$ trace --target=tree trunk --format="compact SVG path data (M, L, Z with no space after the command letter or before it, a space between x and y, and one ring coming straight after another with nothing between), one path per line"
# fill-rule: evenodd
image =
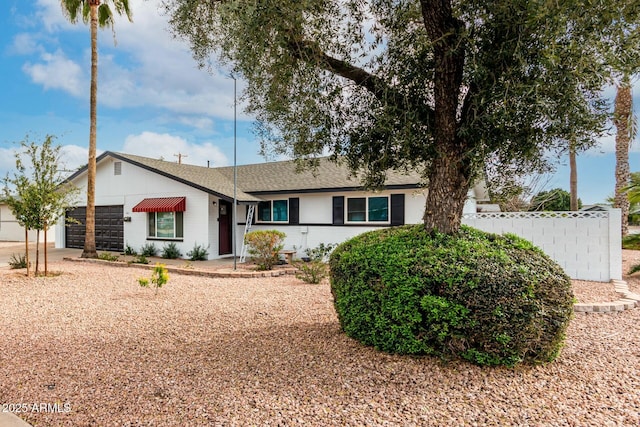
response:
M429 180L425 211L423 219L426 230L435 230L449 234L457 232L461 224L462 215L464 206L470 186L470 182L462 171L459 162L460 156L452 153L447 156L441 156L435 161L429 174ZM447 216L435 215L439 212L450 212Z
M28 229L29 228L25 227L25 257L27 272L27 277L31 276L30 275L30 269L29 254L28 235Z
M457 121L465 58L464 23L454 18L450 2L432 2L421 0L423 21L429 37L434 46L434 120L433 125L437 156L427 172L429 189L426 200L425 213L423 219L426 230L435 230L449 234L457 232L460 226L462 213L468 190L470 185L467 160L465 158L464 145L457 135L458 127ZM448 212L446 216L437 216L442 212Z
M624 238L628 233L628 218L630 205L625 187L627 187L630 179L629 152L632 128L631 123L632 113L632 99L631 86L628 78L626 75L617 89L617 93L615 98L614 123L617 129L616 136L616 165L615 174L616 178L614 207L621 209L621 233Z
M571 140L569 149L570 171L570 211L576 211L579 209L578 200L578 190L577 186L578 182L577 173L577 165L576 158L575 143Z
M81 255L82 258L97 258L95 238L95 194L97 131L97 98L98 60L97 37L98 31L98 9L99 1L93 0L90 3L91 59L90 109L90 127L88 159L87 180L87 203L86 208L85 241L83 251Z
M40 230L36 230L36 248L35 257L36 255L35 264L35 268L34 275L37 277L39 270L39 250L40 234Z
M48 263L47 244L47 232L48 228L46 224L44 226L44 276L46 277L48 274Z

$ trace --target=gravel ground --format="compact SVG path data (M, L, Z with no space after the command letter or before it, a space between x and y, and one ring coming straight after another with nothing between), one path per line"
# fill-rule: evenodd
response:
M51 266L59 276L27 280L14 271L0 269L0 401L4 409L21 410L17 415L36 426L123 426L308 425L329 426L396 425L456 426L460 425L577 426L640 426L640 348L635 331L640 323L640 309L610 314L578 315L569 326L567 344L557 362L541 367L482 368L458 361L445 364L435 358L388 355L360 345L340 332L328 284L308 285L292 277L260 279L217 279L173 274L168 284L157 294L138 286L135 279L149 273L138 268L115 268L62 261ZM609 285L576 282L576 294L585 299L597 298Z

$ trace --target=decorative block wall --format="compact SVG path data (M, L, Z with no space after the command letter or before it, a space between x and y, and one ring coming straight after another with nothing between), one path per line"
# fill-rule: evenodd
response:
M518 212L474 213L464 214L462 223L485 231L499 234L512 233L531 241L562 266L565 272L573 279L599 281L622 280L621 223L620 209L612 209L608 211L546 212Z

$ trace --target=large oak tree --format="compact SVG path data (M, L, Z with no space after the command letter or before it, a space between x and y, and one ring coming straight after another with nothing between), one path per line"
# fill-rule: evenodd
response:
M249 82L245 93L249 112L255 113L265 148L306 160L327 152L363 175L366 186L381 186L386 170L418 169L422 174L428 190L424 218L425 227L449 233L457 231L468 190L484 171L526 173L545 169L571 138L580 149L590 145L603 127L606 109L600 93L608 71L599 42L619 24L619 14L630 2L602 2L506 0L491 1L459 0L165 0L174 33L189 40L195 58L205 67L215 57Z

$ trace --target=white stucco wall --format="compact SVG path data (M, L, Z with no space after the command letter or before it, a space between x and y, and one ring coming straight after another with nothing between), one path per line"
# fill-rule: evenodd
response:
M405 224L419 224L422 220L426 201L424 190L392 190L373 193L367 192L304 193L300 194L272 195L261 195L266 200L286 199L297 196L300 200L299 222L304 225L273 224L275 223L262 224L258 223L253 225L251 229L256 230L276 229L284 232L287 236L285 240L285 249L290 250L296 248L298 257L305 256L305 249L317 247L321 243L339 243L364 232L379 229L380 225L332 225L332 200L333 196L357 197L399 194L405 194ZM464 208L464 213L475 213L476 202L472 189ZM238 254L243 243L244 225L239 225L236 230ZM239 216L241 219L245 214L245 208L241 208Z
M143 212L132 212L133 207L146 198L171 197L186 197L186 209L184 213L184 238L180 241L174 241L184 255L193 248L195 244L208 245L207 239L213 232L210 227L217 217L209 218L212 210L216 216L218 211L212 208L212 202L217 199L204 192L125 162L121 163L121 175L114 175L114 162L120 161L112 158L106 158L98 165L96 175L96 206L123 205L124 216L131 216L131 222L124 222L124 244L139 250L145 243L154 243L159 250L169 241L159 240L152 240L147 238L147 214ZM81 194L86 195L86 173L74 180L74 184L80 188ZM64 247L64 229L60 225L57 232L56 247ZM211 245L209 249L209 258L215 258L218 254L217 240L215 245ZM87 203L82 201L78 205L83 207Z
M25 231L23 227L19 225L9 207L5 204L0 204L0 241L7 241L24 242L25 238ZM47 231L47 242L54 242L56 237L55 227L53 227ZM28 238L30 242L35 242L37 237L37 232L34 230L30 230L28 234ZM44 232L40 232L40 242L44 242Z

